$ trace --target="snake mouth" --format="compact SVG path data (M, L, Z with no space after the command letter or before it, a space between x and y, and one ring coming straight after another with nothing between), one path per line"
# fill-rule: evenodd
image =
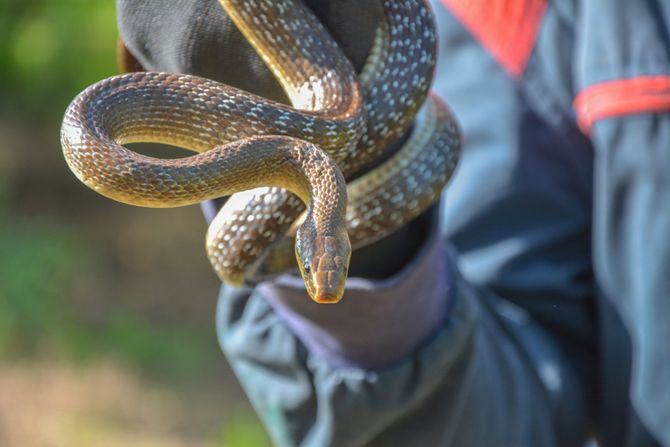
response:
M335 292L326 292L320 291L315 294L314 298L318 303L325 304L332 304L336 303L340 301L342 297L342 295Z
M338 276L342 274L340 271L330 270L325 270L323 271L316 271L313 276L315 287L314 299L320 303L336 303L342 298L343 292L343 287L342 282Z
M320 304L334 304L341 300L344 293L344 287L346 280L347 271L335 270L319 270L315 271L308 267L302 271L308 293L313 300Z

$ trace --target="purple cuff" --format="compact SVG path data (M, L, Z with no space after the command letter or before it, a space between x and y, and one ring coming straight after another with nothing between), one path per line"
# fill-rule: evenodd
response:
M261 283L258 288L284 322L303 343L311 353L315 354L336 366L350 366L369 369L380 368L399 361L411 354L444 323L447 315L448 293L447 263L444 246L438 235L437 219L433 219L431 231L415 258L396 275L384 280L372 280L361 278L348 278L343 300L335 305L318 304L309 299L301 277L282 275L275 281Z

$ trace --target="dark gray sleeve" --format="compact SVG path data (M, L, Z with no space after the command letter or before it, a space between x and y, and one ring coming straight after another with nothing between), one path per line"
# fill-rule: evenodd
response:
M394 276L381 280L350 278L342 302L328 307L309 301L300 278L285 276L274 282L262 284L254 290L223 287L219 300L217 327L220 343L231 365L276 445L329 446L404 446L408 445L483 446L582 446L588 407L583 404L585 392L554 340L523 311L483 289L472 287L454 267L456 255L439 239L436 222L423 246L409 264Z
M514 446L580 445L572 442L582 436L582 390L571 375L566 361L550 337L524 313L461 277L454 254L440 240L426 238L427 248L421 250L402 271L380 283L360 278L357 299L336 308L308 309L306 295L296 304L288 283L277 283L252 290L223 287L216 315L220 344L276 445L335 446L379 445ZM266 85L262 68L246 50L226 50L245 47L243 42L231 41L215 2L178 1L172 2L118 0L120 32L132 53L147 69L189 72L217 79L272 97L278 93L270 86L265 93L257 89ZM363 6L374 3L349 2L352 23L368 14ZM421 275L423 288L410 286ZM242 66L242 75L227 75ZM333 17L338 17L338 7L331 8ZM368 33L373 27L356 28ZM352 39L361 35L351 31Z
M528 446L581 445L585 406L580 406L583 391L565 367L566 362L548 335L538 327L520 310L503 304L494 296L472 287L453 269L447 267L449 308L445 311L443 323L419 345L384 366L369 368L355 365L365 361L364 348L371 362L375 360L375 350L385 350L388 340L373 337L367 340L365 334L389 330L388 321L376 320L380 309L363 301L392 299L393 291L370 289L347 307L351 314L348 322L335 309L333 316L341 324L329 328L329 308L319 317L305 313L303 319L321 322L321 332L329 332L327 339L333 340L334 334L340 334L333 353L328 344L300 339L306 332L294 331L291 324L275 306L278 297L264 296L262 292L224 288L219 301L217 324L221 346L276 445L331 446L397 446L420 445L469 446ZM401 320L393 329L395 339L412 330L412 320ZM343 346L357 354L343 363ZM453 264L453 256L440 249L448 266ZM421 302L421 296L407 294L402 298ZM402 290L405 279L401 278L395 285ZM427 269L420 259L415 268Z
M631 400L643 421L663 445L670 445L670 394L658 390L667 390L670 385L670 349L666 346L670 336L670 113L658 114L647 114L603 120L594 124L593 135L597 147L595 205L595 262L598 276L608 296L614 303L631 334L635 355L632 374Z

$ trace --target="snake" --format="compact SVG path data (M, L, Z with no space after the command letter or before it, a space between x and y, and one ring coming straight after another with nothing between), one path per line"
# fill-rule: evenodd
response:
M378 26L374 43L359 78L365 100L367 126L357 145L356 150L338 164L348 180L356 177L365 165L383 155L390 145L405 133L428 93L436 61L436 32L431 12L425 2L414 0L403 1L382 0L383 19ZM209 227L206 246L211 263L218 275L228 283L239 285L255 283L268 276L256 274L262 271L269 273L263 260L271 250L276 261L282 246L284 262L275 265L294 266L291 246L292 222L304 211L303 201L275 187L236 195L226 203L218 214L215 223ZM399 226L397 221L374 222L375 232L363 231L365 235L376 234L380 236ZM379 238L358 237L357 246L368 245ZM371 228L373 223L363 219L364 225L355 225L359 229ZM406 223L412 216L404 210L398 210ZM368 195L368 191L356 187L353 192ZM380 179L376 175L369 173L367 179ZM417 189L406 197L425 192ZM401 152L412 154L411 149ZM372 187L374 182L367 182Z
M460 151L455 149L461 146L460 130L450 110L439 96L431 94L421 108L409 138L396 153L383 164L367 174L352 181L347 185L348 201L346 211L347 230L353 250L369 245L381 239L420 215L440 196L443 188L451 177L459 161ZM294 267L293 257L289 255L301 220L297 220L278 243L272 245L258 260L247 282L254 283L271 279L279 272L287 271ZM209 228L222 230L223 226L216 223ZM226 214L221 212L215 219L225 218Z
M453 170L460 139L452 117L435 100L427 101L431 123L446 122L436 140L422 132L409 138L414 149L418 140L441 142L442 175L427 174L425 160L435 160L435 155L421 157L421 151L400 151L387 163L360 178L354 191L377 194L366 201L354 200L360 211L354 218L347 203L348 189L345 178L379 154L389 142L406 132L430 85L430 72L419 77L417 67L432 69L434 49L420 48L422 56L416 64L399 53L397 41L412 44L405 31L413 30L434 46L434 34L426 4L420 1L383 0L387 20L378 33L379 38L360 77L322 25L301 2L289 0L220 0L221 5L259 54L281 84L291 104L278 103L215 81L191 75L156 72L131 73L104 79L83 90L67 107L61 128L61 143L68 166L82 182L104 196L127 204L154 207L182 206L261 187L272 187L274 193L261 199L274 210L286 209L286 214L246 215L245 222L279 222L292 235L273 238L279 242L264 256L264 269L273 271L284 266L271 265L270 259L285 261L285 240L295 240L293 252L310 298L319 303L335 303L342 298L352 249L347 228L364 227L374 234L367 241L403 225L436 198ZM177 159L159 159L136 153L123 145L135 142L155 142L178 146L197 153L191 156ZM232 232L250 241L254 231L211 229L223 220L217 217L210 227L207 246L224 247ZM398 89L399 66L387 63L394 57L411 68L406 90ZM384 203L398 208L386 229L380 228L380 210ZM292 198L285 190L293 194L307 209L297 227L295 220L302 210L298 206L286 205ZM405 181L384 189L396 175L404 175ZM380 103L371 98L385 97Z

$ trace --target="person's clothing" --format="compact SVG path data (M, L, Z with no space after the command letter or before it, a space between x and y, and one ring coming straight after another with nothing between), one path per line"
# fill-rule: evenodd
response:
M670 445L670 350L664 346L670 335L670 6L665 0L554 1L535 0L435 0L433 5L440 32L440 56L434 89L445 98L462 125L465 141L462 160L441 204L439 218L412 261L394 276L383 280L351 279L342 302L332 307L310 303L300 280L286 276L253 289L222 288L216 320L221 346L276 445L333 446L582 446L590 434L599 437L602 446ZM125 20L120 15L121 33L145 68L197 72L196 65L175 60L168 44L135 32L143 20ZM127 11L134 2L119 0L120 12Z
M463 124L468 145L458 176L450 186L444 221L445 232L460 254L459 267L470 282L489 288L528 311L534 319L551 332L570 356L586 357L594 380L581 379L590 391L599 430L605 437L604 445L647 445L636 411L665 445L670 443L670 381L670 350L662 346L670 336L670 112L670 3L657 1L553 2L534 0L507 2L445 1L435 8L443 27L442 64L435 88L446 97ZM631 333L636 356L631 360L626 333L618 319L620 314ZM632 395L635 410L628 406L628 372L633 360ZM482 52L463 37L466 32L480 43Z

